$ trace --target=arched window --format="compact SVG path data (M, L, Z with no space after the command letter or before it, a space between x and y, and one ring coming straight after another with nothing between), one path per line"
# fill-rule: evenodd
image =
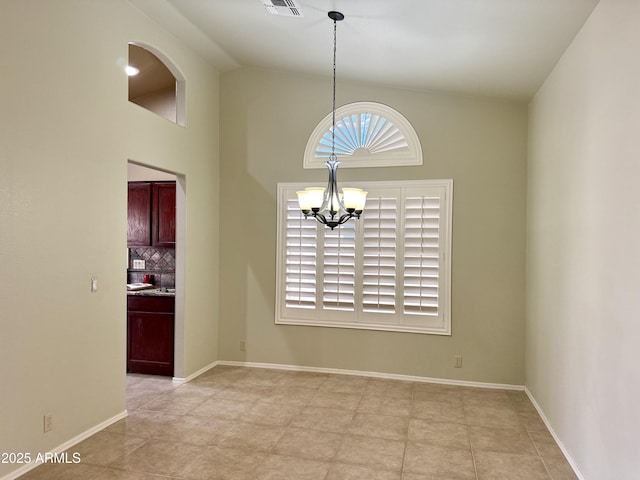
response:
M371 102L356 102L336 108L335 153L341 162L341 168L423 165L421 145L415 130L406 118L393 108L383 104ZM325 162L332 150L332 114L330 113L318 125L309 138L304 155L304 168L325 168Z
M128 75L129 75L128 100L141 106L173 122L185 126L185 83L184 78L176 67L162 54L151 47L130 43L129 48Z

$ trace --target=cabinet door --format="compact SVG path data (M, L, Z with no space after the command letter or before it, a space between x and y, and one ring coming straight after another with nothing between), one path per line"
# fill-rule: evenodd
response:
M127 371L131 373L140 373L172 376L174 363L174 313L145 312L129 311L128 316Z
M174 181L170 183L153 183L153 189L152 196L153 202L152 225L152 245L159 247L175 247L175 231L176 209L176 186Z
M128 183L128 238L127 242L128 246L149 246L151 243L151 183Z

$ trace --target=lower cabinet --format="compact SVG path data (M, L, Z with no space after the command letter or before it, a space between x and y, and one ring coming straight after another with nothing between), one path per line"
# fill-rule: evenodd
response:
M173 376L174 370L174 313L175 301L174 297L134 296L128 296L127 327L127 372Z

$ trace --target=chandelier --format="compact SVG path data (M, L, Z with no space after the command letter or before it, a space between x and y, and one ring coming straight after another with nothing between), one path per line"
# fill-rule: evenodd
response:
M331 145L331 154L325 164L329 170L328 188L310 187L297 192L299 205L304 217L312 216L320 223L327 226L332 230L336 227L343 224L352 218L359 219L365 205L367 192L356 188L342 188L342 194L338 192L336 172L340 162L335 154L336 102L336 44L337 22L344 19L344 15L336 11L331 11L327 14L334 24L333 39L333 79Z

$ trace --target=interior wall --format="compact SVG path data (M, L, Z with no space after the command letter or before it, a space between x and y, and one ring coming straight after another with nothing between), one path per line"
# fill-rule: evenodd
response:
M640 470L638 451L640 380L637 358L640 310L640 205L637 182L640 177L640 142L638 132L640 124L640 31L638 27L640 3L632 0L601 0L592 15L531 103L528 174L528 215L526 384L584 479L636 479Z
M311 132L331 109L331 78L245 68L221 75L221 202L228 207L221 210L221 276L221 290L220 359L355 370L522 385L524 380L525 174L527 115L525 103L483 98L419 92L337 81L337 105L358 101L373 101L387 104L401 112L413 124L422 143L425 165L418 167L348 169L338 171L338 179L357 185L357 181L454 178L452 290L452 336L443 336L274 324L276 261L276 186L278 182L326 182L326 170L304 170L302 157ZM463 369L452 368L456 354L463 355ZM240 352L240 340L246 340L247 352Z
M127 160L131 160L182 174L186 180L186 287L183 359L185 374L190 374L217 359L218 180L218 76L214 68L175 40L125 0L8 0L0 2L0 74L2 114L0 118L0 289L0 357L4 384L0 398L0 452L47 452L125 411ZM181 127L127 101L127 78L124 72L129 41L139 41L156 46L177 64L187 80L187 127ZM53 414L54 430L43 434L43 415ZM22 465L0 464L0 477ZM90 293L90 277L97 276L98 292Z

